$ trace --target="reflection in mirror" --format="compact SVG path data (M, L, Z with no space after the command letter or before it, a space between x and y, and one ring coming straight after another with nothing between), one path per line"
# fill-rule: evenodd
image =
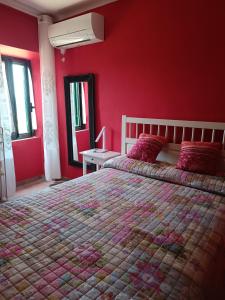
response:
M68 150L69 164L77 166L82 166L82 158L79 152L95 147L94 136L94 115L93 82L94 78L92 74L76 76L68 76L64 78L65 90L66 113L67 125Z
M73 156L74 160L79 161L78 153L77 140L76 132L80 130L89 130L88 126L86 111L86 106L88 109L88 93L87 86L88 88L87 82L74 82L70 83L70 96L71 114L72 136L73 152ZM86 141L87 148L88 150L89 141Z

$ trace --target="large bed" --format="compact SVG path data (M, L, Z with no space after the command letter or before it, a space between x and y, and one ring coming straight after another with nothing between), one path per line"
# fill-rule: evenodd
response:
M222 131L222 140L224 144L225 124L180 121L176 124L161 120L128 118L124 116L122 131L122 155L107 162L101 170L47 189L41 192L0 203L0 299L109 299L224 299L225 267L225 178L192 173L176 169L171 163L175 162L179 145L177 140L185 138L182 128L195 128L197 136L199 130L211 130L211 139L217 138L217 131ZM172 141L160 155L157 163L152 164L127 158L127 150L134 142L141 130L160 131L167 135L172 134ZM190 139L196 137L190 129Z

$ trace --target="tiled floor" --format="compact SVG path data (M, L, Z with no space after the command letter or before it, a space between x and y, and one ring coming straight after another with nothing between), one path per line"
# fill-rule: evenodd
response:
M60 184L61 183L68 180L69 179L64 178L60 180L52 181L45 181L45 179L41 178L39 179L33 180L30 182L18 185L16 191L16 193L9 199L14 199L15 197L19 197L23 195L33 194L34 193L45 189L52 185Z
M17 189L15 195L14 195L15 197L32 193L36 193L34 192L42 190L44 189L48 187L49 187L50 184L55 183L52 181L48 181L48 182L43 179L40 179L27 183L17 186Z

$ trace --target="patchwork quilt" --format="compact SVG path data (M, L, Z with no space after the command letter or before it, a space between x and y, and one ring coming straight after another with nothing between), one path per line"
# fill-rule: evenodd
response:
M99 171L53 187L32 195L24 196L0 204L0 300L45 299L115 299L119 300L132 299L204 299L205 278L215 260L215 258L224 246L225 218L225 195L223 191L224 178L210 177L206 178L165 165L144 163L123 157L119 157L107 162L104 168Z

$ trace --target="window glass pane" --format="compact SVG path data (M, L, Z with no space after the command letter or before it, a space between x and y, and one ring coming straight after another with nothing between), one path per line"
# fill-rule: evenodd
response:
M12 67L13 73L14 88L16 104L17 111L18 129L19 134L29 133L28 132L28 123L26 111L26 105L25 98L26 100L25 87L26 89L25 80L25 74L24 70L25 66L20 64L13 63Z
M33 108L31 113L32 129L35 130L37 129L37 125L36 116L34 105L35 106L34 100L33 87L31 75L29 68L28 70L28 75L29 85L30 101L32 105Z

